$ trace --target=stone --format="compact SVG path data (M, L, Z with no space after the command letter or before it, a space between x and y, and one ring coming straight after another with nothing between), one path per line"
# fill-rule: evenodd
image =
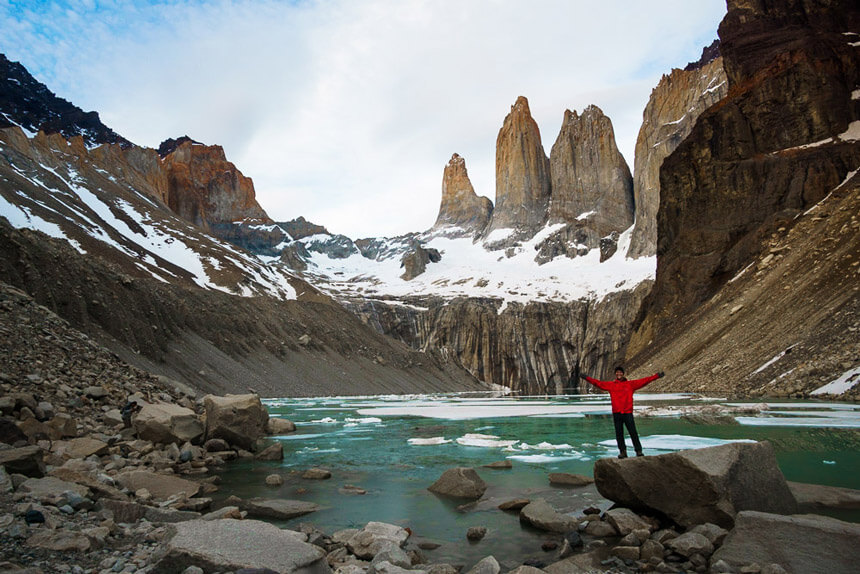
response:
M819 512L824 509L834 509L855 510L860 509L860 490L838 487L801 483L788 481L788 487L798 503L798 512Z
M664 556L665 550L664 546L659 542L653 539L649 539L644 541L640 547L640 559L644 561L648 561L655 558L662 560Z
M698 525L691 529L689 532L702 534L716 547L720 546L723 542L729 531L713 524L707 523L706 524Z
M691 557L695 554L699 554L706 557L711 555L714 550L714 546L707 537L700 533L691 531L683 533L667 542L667 546L676 553L687 558Z
M279 486L283 485L284 481L283 477L278 474L269 474L265 480L265 484L269 486Z
M314 503L302 501L282 499L270 499L254 498L242 501L239 505L240 509L247 512L249 516L263 518L269 518L286 520L301 516L317 511L321 507Z
M84 396L93 399L100 400L108 396L108 390L101 386L87 386L83 391Z
M259 395L253 394L220 396L210 395L205 396L203 400L206 421L205 434L207 440L213 438L222 438L230 444L252 451L257 440L265 436L268 420L268 412L261 402Z
M371 561L371 565L375 567L381 563L386 562L400 568L407 569L411 568L412 564L411 560L408 554L399 547L391 547L376 554Z
M508 501L504 502L498 505L498 509L505 511L515 511L519 512L523 508L531 502L530 499L515 499Z
M650 524L632 511L626 508L613 508L605 513L604 519L615 527L616 530L622 535L630 534L635 530L641 529L650 530Z
M577 487L586 486L594 483L594 479L583 475L567 473L549 473L549 483L555 485L560 485Z
M481 526L473 526L468 529L466 534L466 538L471 541L478 541L482 539L486 536L487 532L487 527Z
M19 474L31 477L41 477L45 475L46 468L43 458L43 452L41 448L37 446L29 446L24 447L0 450L0 466L3 466L8 474Z
M175 496L185 495L190 498L198 492L200 487L198 483L174 476L158 474L150 471L135 470L119 474L114 478L122 487L134 492L143 488L149 491L154 498L160 500L166 500Z
M73 482L67 482L53 476L48 476L41 478L29 478L22 483L18 488L18 492L26 493L32 498L46 504L55 504L62 498L64 494L70 491L75 493L81 497L90 497L91 493L88 488Z
M79 532L75 532L64 529L52 530L46 529L44 530L38 530L26 540L26 544L29 546L53 551L62 552L72 551L83 552L89 551L92 545L89 538L85 535Z
M20 441L27 441L28 435L15 424L14 420L4 417L0 417L0 442L10 445L13 445ZM10 402L14 403L13 399L9 398Z
M738 514L734 527L729 533L722 545L712 556L712 561L722 561L736 568L753 563L764 564L779 564L790 572L850 572L855 570L860 558L860 524L844 522L833 518L815 515L803 515L785 516L754 511L743 511Z
M305 479L316 480L326 480L332 477L332 472L326 469L316 468L312 468L304 471L301 476Z
M439 479L430 486L428 490L437 494L454 498L469 499L477 500L485 493L487 487L485 483L473 468L465 467L458 467L449 469L443 472Z
M297 426L291 421L277 417L269 417L266 428L269 435L281 435L295 432Z
M406 252L401 256L401 267L404 268L404 273L400 276L403 280L408 281L422 274L426 270L428 263L435 263L441 261L441 255L439 251L433 248L426 247L415 240ZM381 362L377 357L377 362L384 365L384 358Z
M542 530L564 533L578 529L578 520L574 517L560 513L553 508L543 499L539 499L534 500L523 508L520 513L520 521Z
M736 443L647 457L639 457L623 460L604 458L595 463L594 472L597 489L606 498L622 506L641 511L655 511L663 514L682 526L689 527L708 522L727 528L732 526L735 514L742 510L765 510L788 514L795 512L796 503L777 464L770 443Z
M182 444L189 441L193 441L203 434L203 427L194 411L178 405L165 403L155 403L153 404L144 404L140 411L135 415L132 421L133 426L139 438L161 444L174 443Z
M640 546L623 546L619 545L612 548L610 554L623 560L633 560L631 561L639 560L640 556Z
M152 523L176 523L200 518L200 513L184 510L176 510L169 508L160 508L134 502L109 499L103 499L98 502L96 509L109 512L115 523L132 524L144 519Z
M482 468L486 468L496 470L505 470L510 469L514 466L510 460L504 460L502 461L496 461L482 466Z
M54 442L53 450L67 459L83 459L92 455L101 456L108 453L108 444L102 441L88 437L81 437L63 441Z
M612 524L604 521L589 521L585 529L586 534L597 537L602 537L617 536L618 532Z
M195 520L168 526L169 532L156 554L152 574L174 574L190 566L197 566L207 572L235 571L244 568L268 569L279 573L326 574L330 571L324 560L325 551L304 541L304 535L290 530L284 530L264 522L253 520L220 519L216 520Z
M346 547L359 558L366 559L372 559L377 553L390 548L401 548L409 537L409 532L402 528L394 525L378 522L369 522L364 528L352 534L346 541Z
M545 572L538 568L531 566L526 565L522 565L509 571L509 574L542 574Z
M464 158L454 153L445 168L443 175L441 204L433 229L438 230L446 228L458 228L468 234L477 234L482 232L487 225L493 210L492 202L488 198L477 196L468 175Z
M203 445L204 450L208 452L222 452L229 451L230 447L228 443L224 439L216 438L207 440Z
M475 564L472 568L468 570L467 574L499 574L501 569L501 568L497 560L492 556L487 556Z
M46 424L53 429L56 435L60 438L72 438L77 436L77 425L74 418L70 415L66 413L57 413L54 417L49 420Z
M278 442L271 445L255 455L255 459L263 461L268 461L283 460L284 456L282 443Z

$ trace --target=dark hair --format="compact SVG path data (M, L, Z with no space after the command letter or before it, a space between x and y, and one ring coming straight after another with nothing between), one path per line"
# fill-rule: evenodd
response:
M624 368L621 366L617 366L616 368L615 366L615 371L621 371L623 373L625 372Z

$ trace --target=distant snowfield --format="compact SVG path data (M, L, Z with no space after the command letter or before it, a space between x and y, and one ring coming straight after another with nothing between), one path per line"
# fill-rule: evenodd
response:
M593 249L586 255L572 259L562 256L540 266L535 260L537 244L564 225L547 226L530 240L510 250L487 250L484 246L509 236L512 230L496 230L486 241L473 243L472 239L425 235L420 238L426 248L439 250L441 262L428 263L426 271L408 282L400 277L404 272L398 255L382 260L371 260L357 253L345 259L332 259L324 254L313 252L306 273L314 285L335 295L340 294L369 298L400 298L412 296L437 296L447 299L459 297L483 297L503 300L502 310L510 301L519 303L600 299L613 292L633 289L643 281L655 278L656 256L636 259L626 258L633 227L621 234L616 254L601 264L599 249ZM397 246L392 239L389 247Z

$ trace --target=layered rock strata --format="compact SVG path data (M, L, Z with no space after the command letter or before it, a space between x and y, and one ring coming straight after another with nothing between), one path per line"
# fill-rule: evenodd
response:
M496 195L494 211L487 232L499 229L520 229L533 231L545 224L551 189L549 161L542 146L539 127L531 115L527 99L521 95L512 107L499 132L496 145Z
M648 321L659 330L715 293L759 253L762 236L776 229L779 213L799 214L819 201L845 180L847 174L860 166L860 145L849 130L860 115L860 103L851 95L860 81L860 60L846 33L854 33L860 20L860 11L849 9L850 2L834 2L807 12L791 1L751 9L747 3L732 1L720 29L722 51L730 88L727 97L701 115L688 138L664 161L660 176L661 196L658 218L657 279Z
M690 133L698 117L706 109L723 98L729 90L721 57L712 60L684 70L675 69L668 75L664 75L657 87L653 91L643 113L643 122L636 141L634 166L635 224L628 253L631 258L653 256L656 252L657 230L656 220L660 197L660 184L659 175L664 159L671 154Z
M493 204L488 198L477 196L469 178L464 159L455 153L446 166L443 174L442 193L441 203L437 219L433 227L434 230L451 227L460 228L469 235L482 232L489 222L493 209Z

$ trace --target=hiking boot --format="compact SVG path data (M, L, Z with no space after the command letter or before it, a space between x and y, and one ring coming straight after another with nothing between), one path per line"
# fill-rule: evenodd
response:
M645 456L643 452L641 451L636 451L636 455L637 457L641 457Z
M618 456L617 458L619 459L623 459L627 458L627 453L625 452L621 452Z

